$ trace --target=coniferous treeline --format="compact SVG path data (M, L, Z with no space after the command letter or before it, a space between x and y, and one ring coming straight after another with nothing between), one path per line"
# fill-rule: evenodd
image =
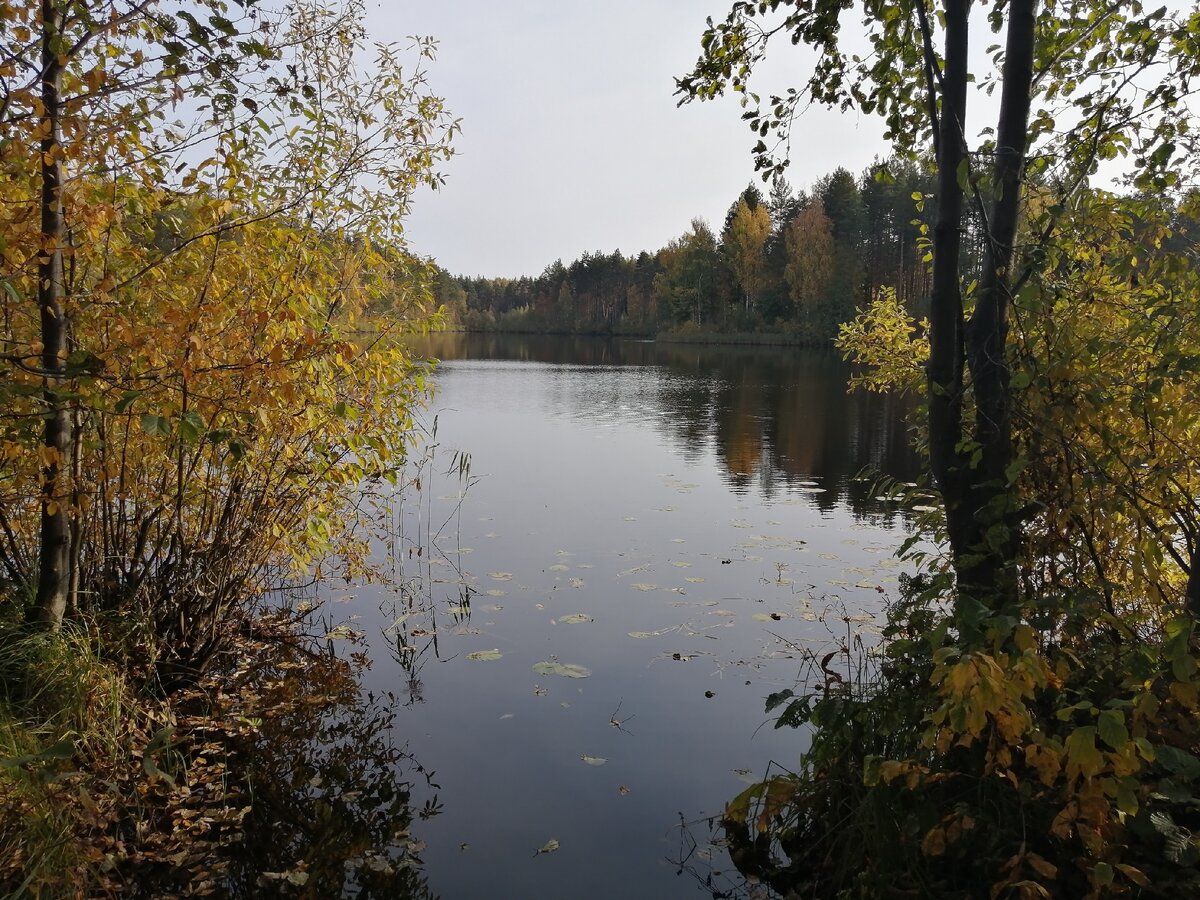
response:
M694 219L686 232L656 252L586 254L567 265L557 260L536 277L508 278L457 277L441 271L436 294L451 323L467 330L572 333L777 333L805 342L826 342L881 286L890 286L914 312L924 308L929 276L920 234L927 217L918 198L933 193L933 181L926 165L893 159L873 165L858 178L842 167L815 182L808 191L794 192L784 179L775 179L765 197L753 183L732 202L719 233L701 218Z

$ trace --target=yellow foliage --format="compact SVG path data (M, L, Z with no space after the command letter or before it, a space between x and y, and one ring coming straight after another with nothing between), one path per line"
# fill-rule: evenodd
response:
M886 287L880 290L870 304L851 322L840 325L836 346L846 358L865 367L864 371L854 373L851 382L853 386L881 392L890 391L917 392L925 386L925 365L929 357L928 320L916 322L904 307L894 289Z
M354 3L335 16L314 1L291 6L282 31L254 31L267 53L242 59L239 87L254 107L184 134L138 106L138 99L160 100L183 86L169 81L142 86L143 46L159 38L152 9L107 28L104 42L81 42L63 76L93 89L107 83L125 103L77 101L59 149L69 179L61 197L69 226L65 304L70 326L69 400L74 433L71 460L50 459L38 440L43 404L40 387L36 260L43 243L36 214L40 183L35 95L14 91L1 122L0 223L4 272L0 303L7 356L0 383L6 415L0 427L0 559L13 581L33 582L38 530L40 467L62 463L72 477L54 502L71 508L80 604L127 608L183 629L194 613L202 622L296 571L336 554L347 573L362 569L366 550L357 512L372 479L394 479L412 438L412 409L424 396L423 369L400 349L392 335L433 326L427 266L403 249L403 218L414 190L432 182L455 126L425 88L423 72L382 47L368 79L354 71L364 36ZM184 141L209 145L209 159L175 168ZM311 93L272 87L290 66L305 73Z

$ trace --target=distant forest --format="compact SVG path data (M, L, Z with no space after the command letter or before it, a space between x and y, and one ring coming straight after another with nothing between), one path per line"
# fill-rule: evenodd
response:
M451 325L465 330L597 334L775 334L802 343L823 343L882 287L892 288L912 313L923 314L929 285L926 231L932 224L923 200L935 189L930 168L918 162L894 159L874 164L858 178L842 167L797 193L782 177L773 181L766 197L753 183L731 203L719 233L698 217L680 237L655 252L586 254L571 263L553 262L538 277L506 278L459 277L440 271L436 292ZM974 249L976 229L970 228L965 245Z

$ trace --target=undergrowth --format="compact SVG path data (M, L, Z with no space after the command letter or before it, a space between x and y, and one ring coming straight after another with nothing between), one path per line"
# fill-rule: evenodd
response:
M390 741L391 714L385 698L364 698L357 684L357 664L322 651L283 618L248 620L219 668L192 687L167 696L130 678L124 665L101 657L97 632L72 624L53 634L10 625L0 630L0 898L217 896L337 896L350 889L392 897L426 896L416 841L411 835L410 789L404 771L429 775Z
M777 727L811 727L812 743L798 772L774 776L749 788L727 806L724 823L731 856L742 873L787 897L840 898L1050 898L1191 896L1200 890L1200 725L1197 715L1196 652L1189 618L1169 619L1155 632L1129 640L1099 640L1061 631L1038 642L1029 626L992 630L992 645L965 649L957 640L941 586L927 579L908 579L877 647L844 648L813 663L801 687L771 695L767 708L780 711Z

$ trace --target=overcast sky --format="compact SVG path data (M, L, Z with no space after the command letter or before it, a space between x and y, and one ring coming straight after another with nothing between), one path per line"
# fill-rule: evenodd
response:
M750 150L756 139L742 120L735 99L676 107L673 77L686 73L696 60L706 15L721 19L729 6L707 0L423 0L371 0L367 24L373 41L402 42L408 35L429 34L441 43L428 80L462 122L457 157L444 168L448 183L441 191L421 193L410 222L411 248L457 274L500 276L536 275L557 258L567 263L588 251L653 252L686 230L693 216L703 216L719 228L729 204L754 176ZM810 110L795 135L789 181L800 189L842 164L857 174L886 150L879 121L872 118ZM771 63L770 84L775 90L800 81L804 52L781 42Z

